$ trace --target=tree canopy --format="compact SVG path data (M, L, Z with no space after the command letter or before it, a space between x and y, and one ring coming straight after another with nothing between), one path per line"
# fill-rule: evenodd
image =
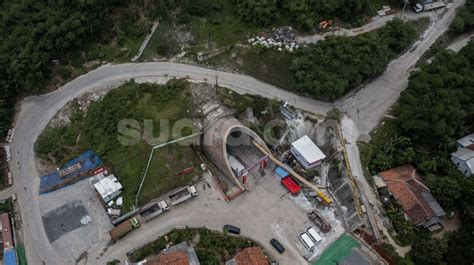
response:
M398 19L395 19L379 30L354 37L330 37L312 47L310 51L293 61L290 68L293 72L298 85L297 89L302 92L318 98L333 99L340 97L352 89L362 84L362 83L383 73L391 59L392 59L403 50L406 49L416 36L416 31L413 25L402 21Z

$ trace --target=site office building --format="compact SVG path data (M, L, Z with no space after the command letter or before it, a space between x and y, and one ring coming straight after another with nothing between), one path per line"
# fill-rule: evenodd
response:
M311 139L306 135L291 144L290 151L292 154L305 169L313 168L321 164L321 163L326 157L325 155Z

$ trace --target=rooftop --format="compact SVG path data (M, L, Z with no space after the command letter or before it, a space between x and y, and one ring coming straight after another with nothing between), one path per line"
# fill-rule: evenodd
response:
M296 141L292 143L292 147L298 151L305 159L310 164L323 159L326 158L325 154L321 151L317 145L306 135Z
M462 148L458 148L456 152L451 153L451 156L453 156L465 161L467 161L473 158L474 158L474 150L468 149L469 148L464 148L460 147Z
M0 216L1 224L0 222L1 235L2 239L3 249L6 250L10 249L14 247L14 243L13 243L11 227L9 215L8 213L2 213Z
M417 225L423 224L433 218L445 215L445 213L431 194L430 191L422 182L414 167L410 165L405 165L385 171L379 173L386 183L389 190L404 210L412 224Z
M114 175L109 175L98 182L94 184L94 186L97 191L101 196L104 199L118 191L122 189L122 186L118 180Z
M462 147L469 148L473 147L474 149L474 133L471 134L466 136L462 138L457 140L458 145L460 145Z
M246 248L238 252L233 259L227 262L226 261L226 265L266 265L270 264L263 252L262 248L258 246L247 248Z
M193 247L188 245L185 241L181 242L181 243L171 246L163 251L159 254L148 259L144 263L144 265L199 265L200 263L195 252Z
M186 251L182 250L181 250L170 253L161 253L158 255L149 260L144 263L146 265L190 265L189 260L187 256Z

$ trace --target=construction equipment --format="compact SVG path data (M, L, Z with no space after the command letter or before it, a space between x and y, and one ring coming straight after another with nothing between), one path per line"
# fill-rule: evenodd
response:
M326 233L330 231L331 230L331 226L328 221L321 216L316 210L314 210L312 211L307 213L308 217L322 232Z
M333 20L324 20L319 23L320 29L326 29L326 28L331 26L333 24Z
M313 184L294 171L288 166L277 159L270 153L266 150L259 144L254 141L252 141L253 145L258 149L265 155L266 155L277 165L283 168L302 183L307 186L311 188L316 192L317 196L321 198L323 202L329 205L332 203L332 200L323 192Z

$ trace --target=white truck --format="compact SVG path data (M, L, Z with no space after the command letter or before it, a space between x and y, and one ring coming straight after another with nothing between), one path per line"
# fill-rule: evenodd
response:
M170 209L168 205L165 200L161 200L151 206L149 206L149 208L140 214L145 222L149 221L167 211Z
M428 1L423 4L418 3L413 6L413 10L417 13L419 13L423 11L429 11L444 7L447 5L445 3L440 1L436 2L430 2Z
M196 188L193 186L189 186L179 189L169 196L171 203L173 206L179 204L192 198L198 195Z

